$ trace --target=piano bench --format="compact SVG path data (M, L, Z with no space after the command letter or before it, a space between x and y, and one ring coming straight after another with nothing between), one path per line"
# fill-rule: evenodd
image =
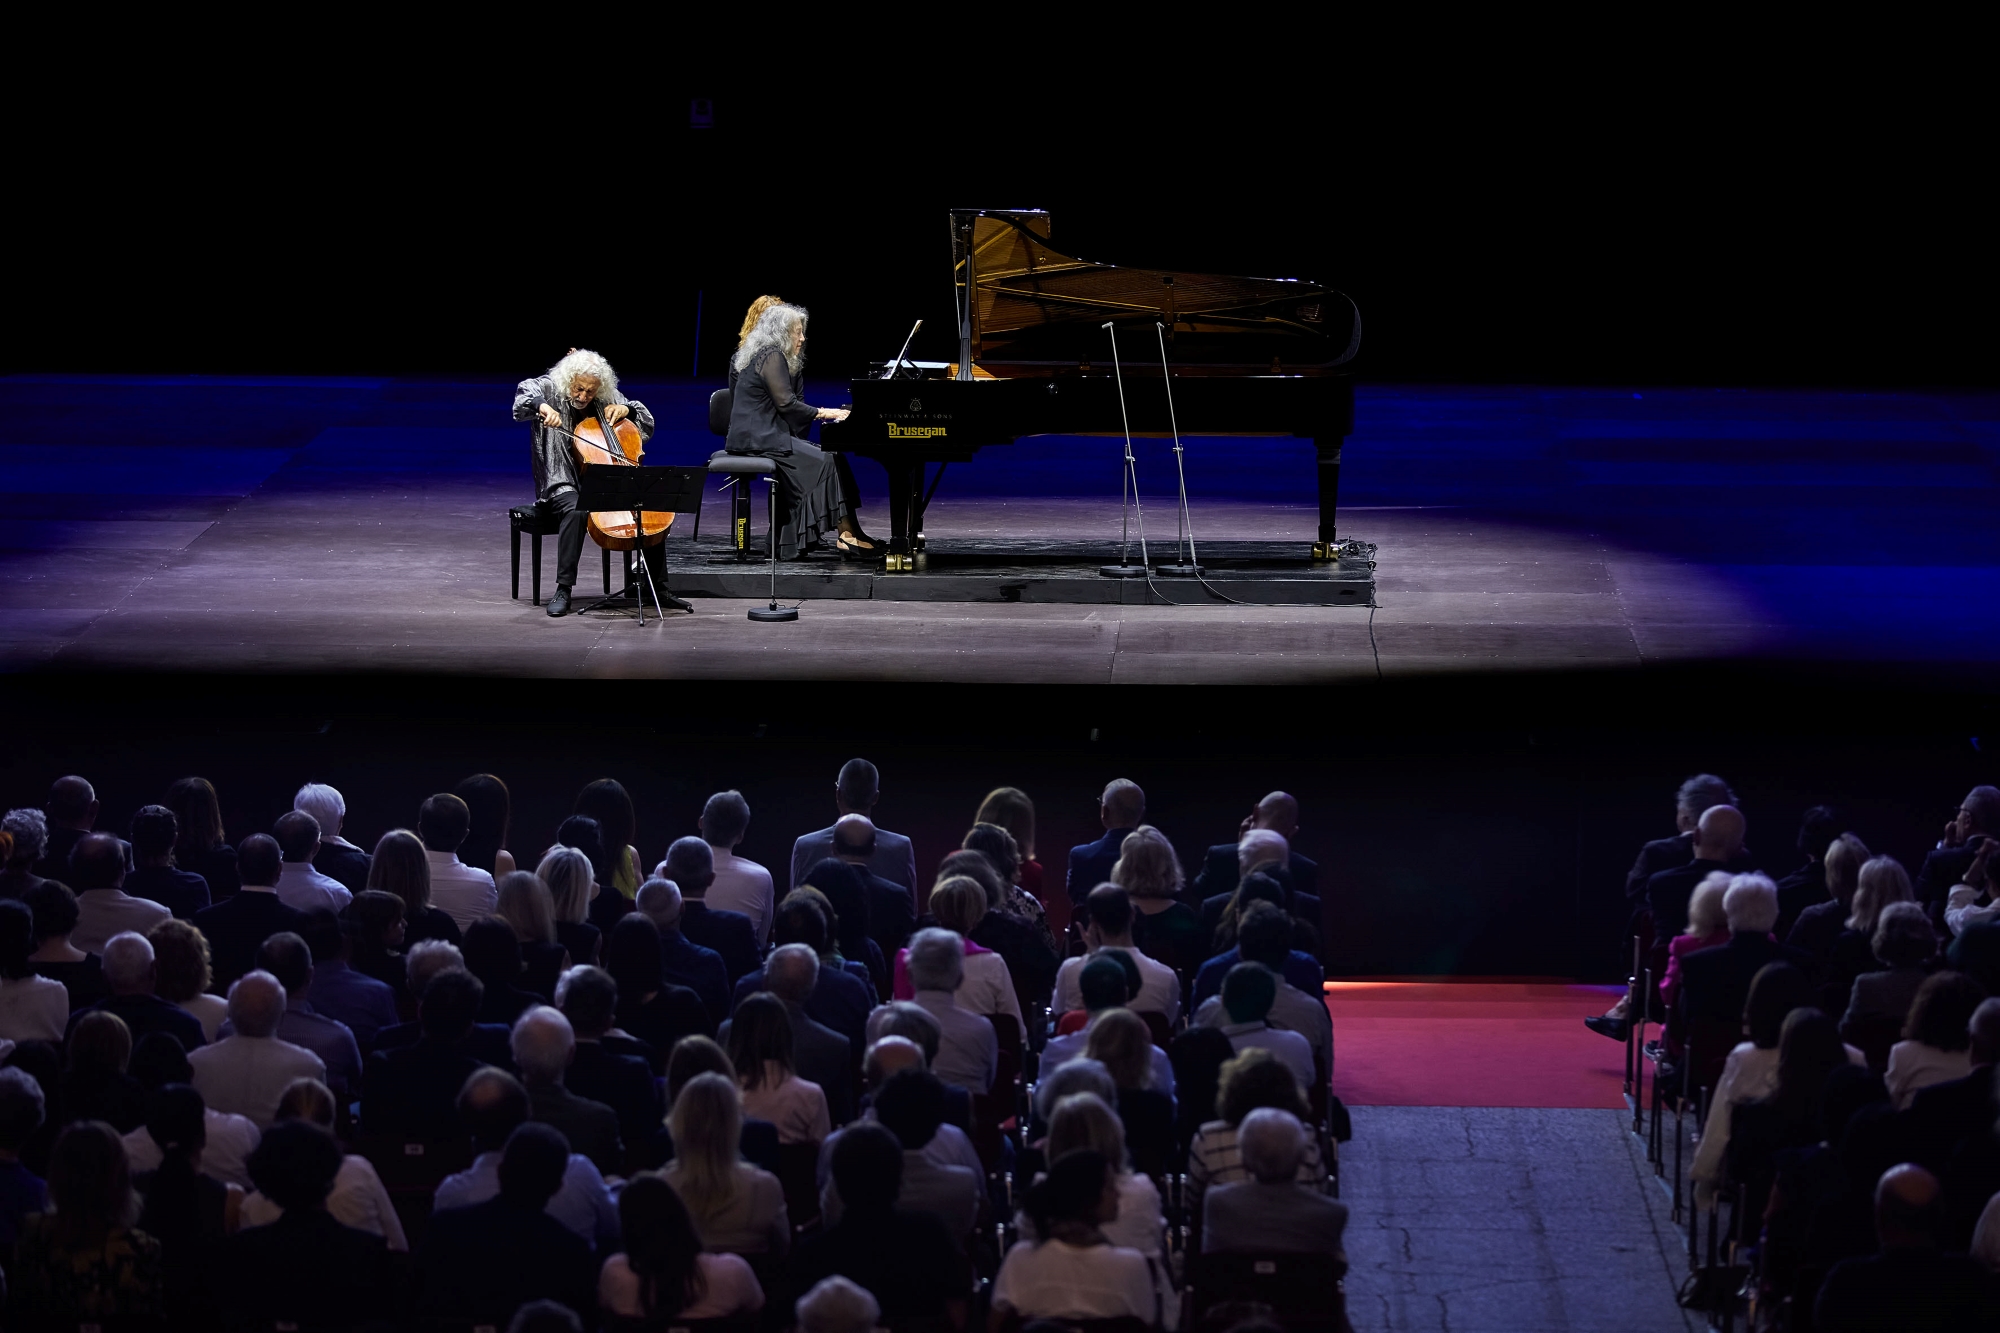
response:
M509 508L512 563L512 599L518 599L521 556L521 538L524 532L531 536L532 574L531 578L532 604L539 605L542 537L558 535L561 526L557 517L536 504Z
M756 455L738 455L718 450L708 461L707 470L710 474L728 477L735 483L735 493L732 498L731 532L730 543L741 560L749 560L749 536L751 517L750 483L753 478L763 477L775 491L777 466L772 458ZM775 512L771 497L767 497L767 525L775 521ZM769 536L775 552L776 534L774 528ZM699 515L695 531L698 538Z

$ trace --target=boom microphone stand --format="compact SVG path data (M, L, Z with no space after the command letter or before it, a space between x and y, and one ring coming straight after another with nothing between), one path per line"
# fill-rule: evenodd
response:
M1125 439L1125 448L1121 481L1121 503L1123 511L1120 560L1119 564L1100 566L1100 576L1115 578L1150 578L1150 566L1143 527L1143 510L1139 500L1136 481L1136 462L1132 447L1129 420L1122 388L1122 372L1116 347L1114 323L1106 322L1102 327L1111 334L1113 362ZM1130 529L1133 512L1137 511L1142 562L1135 566L1129 562Z

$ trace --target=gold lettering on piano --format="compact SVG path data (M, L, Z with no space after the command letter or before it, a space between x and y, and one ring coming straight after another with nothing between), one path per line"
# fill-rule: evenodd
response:
M887 436L892 439L920 439L944 437L948 434L948 428L943 426L903 426L892 422L887 424Z

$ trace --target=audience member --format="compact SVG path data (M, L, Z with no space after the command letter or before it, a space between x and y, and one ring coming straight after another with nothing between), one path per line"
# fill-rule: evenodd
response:
M804 1015L848 1039L851 1050L864 1047L867 1017L878 1001L871 979L864 979L846 968L833 945L826 912L813 893L797 890L778 904L772 936L774 946L801 945L811 951L820 964L815 971L812 991L803 1002ZM736 1004L757 990L769 988L763 971L737 979L731 1003Z
M1789 941L1789 935L1805 908L1829 900L1824 860L1828 847L1847 831L1846 822L1831 806L1819 805L1808 809L1802 818L1795 849L1805 858L1800 867L1777 881L1781 916L1775 933Z
M1735 876L1724 896L1723 906L1731 934L1728 943L1686 954L1682 965L1683 985L1678 1009L1669 1024L1740 1023L1752 982L1758 971L1769 962L1784 961L1805 968L1811 961L1803 954L1774 942L1770 933L1779 912L1775 885L1765 876L1755 873ZM1676 1037L1685 1027L1670 1027Z
M231 1327L256 1328L291 1327L346 1328L389 1316L395 1294L384 1238L343 1224L330 1212L328 1203L346 1159L330 1134L309 1120L295 1118L270 1126L250 1160L250 1173L258 1191L279 1214L271 1222L242 1229L224 1243L219 1267L231 1277L219 1290Z
M121 840L109 834L86 832L74 844L64 880L76 893L79 920L70 937L77 948L101 954L110 938L124 931L141 935L173 914L163 905L128 895L122 887L125 876L125 849Z
M521 1305L507 1326L506 1333L584 1333L584 1323L577 1313L559 1302L548 1300L537 1300Z
M1142 954L1133 942L1133 907L1125 890L1107 882L1092 889L1082 903L1080 919L1085 920L1084 939L1090 958L1111 949L1126 953L1138 965L1142 979L1140 993L1129 1003L1132 1010L1159 1013L1171 1026L1178 1017L1180 983L1173 969ZM1065 961L1058 973L1056 988L1056 1007L1063 1011L1082 1007L1077 978L1086 959L1074 958Z
M1145 1256L1133 1250L1115 1246L1105 1237L1102 1226L1116 1218L1119 1197L1115 1170L1102 1154L1088 1149L1072 1152L1051 1163L1048 1173L1025 1192L1022 1205L1039 1239L1018 1241L1008 1252L995 1279L991 1299L996 1319L1101 1319L1134 1318L1154 1327L1162 1321L1156 1285Z
M491 914L497 906L497 889L492 872L464 864L456 854L470 833L470 810L462 799L449 793L438 793L426 799L419 808L417 833L425 849L429 875L429 901L448 916L459 931L464 932L472 922Z
M311 858L313 868L340 884L351 897L362 892L368 885L371 858L366 850L342 837L347 812L343 795L338 789L323 783L306 783L294 795L293 809L311 816L320 831L319 845Z
M60 982L37 974L30 957L35 948L35 924L32 911L20 902L0 898L0 1038L13 1042L41 1041L62 1042L70 1013L68 992Z
M215 1041L228 1013L225 999L209 991L213 978L208 943L193 923L176 919L157 924L146 938L153 950L154 992L159 998L190 1013L200 1025L203 1042Z
M1941 917L1943 903L1952 886L1966 881L1967 871L1977 853L1980 838L2000 839L2000 788L1982 784L1968 793L1937 844L1926 856L1915 885L1918 898L1930 908L1933 920Z
M990 1020L965 1010L954 997L963 979L963 940L949 930L925 929L913 935L908 952L908 967L914 992L914 1002L937 1019L941 1032L939 1050L931 1068L941 1079L974 1095L984 1095L991 1087L997 1068L997 1038Z
M280 1041L310 1052L319 1058L325 1069L324 1077L339 1099L347 1101L359 1092L362 1073L360 1050L353 1032L341 1023L318 1013L308 998L315 971L309 946L297 933L281 932L267 939L257 952L258 969L275 978L285 991L285 1003L274 1036ZM226 1021L221 1033L225 1038L233 1034L233 1026Z
M625 1152L615 1111L606 1105L577 1096L565 1086L564 1078L575 1050L575 1036L567 1020L557 1009L538 1005L523 1013L512 1030L512 1054L529 1096L532 1120L548 1124L563 1133L569 1144L592 1161L604 1175L618 1175L623 1173Z
M675 841L654 874L674 881L683 896L680 930L690 941L716 952L724 963L725 977L731 979L756 971L761 954L759 934L753 920L743 913L712 908L706 901L706 894L715 877L712 847L700 837L684 837Z
M911 1203L906 1186L907 1165L920 1158L885 1126L864 1121L844 1129L830 1147L830 1197L836 1204L823 1230L802 1240L791 1270L794 1287L815 1290L830 1279L848 1279L870 1294L890 1327L959 1328L971 1291L972 1273L961 1244L965 1232Z
M465 928L461 945L466 968L482 982L482 1005L479 1015L479 1022L511 1026L522 1013L541 1002L541 997L517 984L521 979L523 967L520 943L511 926L497 915L475 919Z
M1310 1114L1306 1098L1292 1072L1267 1051L1253 1048L1223 1064L1218 1086L1216 1119L1203 1123L1192 1138L1188 1155L1184 1201L1190 1218L1198 1221L1203 1215L1205 1193L1211 1188L1250 1179L1241 1157L1240 1128L1245 1118L1258 1108L1276 1108L1303 1120ZM1324 1190L1328 1174L1315 1137L1308 1135L1293 1177L1301 1186Z
M1655 873L1646 884L1646 902L1652 913L1656 941L1684 932L1687 924L1687 905L1695 888L1713 872L1737 873L1731 867L1742 855L1747 822L1733 805L1720 804L1703 811L1694 828L1691 861ZM1774 910L1776 902L1775 884L1772 888Z
M126 874L123 889L129 896L154 902L168 908L176 919L191 920L196 912L211 905L209 885L200 875L174 866L174 850L178 837L178 826L172 811L161 805L148 805L135 812L129 828L131 856L134 868Z
M544 1003L553 1001L556 981L573 960L556 934L553 899L545 883L532 871L514 871L498 880L496 915L513 930L521 957L520 986Z
M688 1081L673 1098L668 1120L675 1146L675 1157L662 1174L686 1205L708 1251L750 1255L769 1254L782 1257L789 1251L791 1235L783 1190L776 1176L739 1159L742 1108L736 1083L721 1074L703 1073Z
M1946 929L1951 937L1957 937L1976 927L2000 921L2000 854L2000 839L1986 837L1981 843L1961 882L1951 888L1942 915Z
M212 784L200 777L183 777L170 785L161 802L174 814L179 833L173 854L177 868L201 875L209 888L211 903L218 903L234 895L241 885L238 867L239 850L226 841L218 796Z
M1821 864L1827 898L1803 907L1785 941L1790 946L1805 951L1822 967L1830 961L1834 947L1851 913L1861 867L1869 858L1868 849L1852 832L1842 834L1827 845Z
M1127 973L1116 953L1091 959L1082 970L1079 985L1083 1007L1089 1018L1085 1026L1074 1032L1049 1038L1044 1047L1039 1066L1044 1074L1083 1056L1089 1040L1090 1028L1100 1015L1124 1008L1131 994ZM1172 1065L1167 1053L1149 1042L1149 1086L1170 1096L1176 1091Z
M164 1272L160 1242L135 1227L139 1209L124 1151L112 1127L86 1119L69 1125L55 1141L47 1184L52 1210L22 1217L8 1284L10 1326L54 1328L158 1318L164 1313Z
M315 869L313 859L320 849L321 829L311 814L295 809L281 816L273 826L273 837L278 841L283 860L277 891L280 901L302 913L316 909L342 911L352 899L352 894L341 882Z
M805 882L796 892L811 895L824 905L837 954L843 967L850 967L878 996L892 983L887 957L871 934L872 922L864 868L827 856L808 869Z
M215 1288L226 1278L215 1266L223 1240L238 1228L243 1192L202 1172L201 1165L206 1136L205 1107L199 1093L185 1084L170 1084L149 1092L145 1131L160 1151L158 1167L134 1174L134 1185L144 1201L135 1225L161 1245L164 1303L170 1322L183 1326L214 1325L218 1316Z
M117 1015L136 1041L155 1031L164 1031L176 1037L187 1051L205 1045L202 1023L189 1011L156 996L157 969L153 947L143 936L127 931L114 936L104 947L103 972L110 996L70 1015L69 1030L73 1032L83 1016L100 1011Z
M870 817L880 797L880 779L875 765L864 759L848 760L840 770L835 787L835 802L838 816L855 815ZM914 907L916 882L915 860L910 838L878 827L874 829L876 846L867 866L873 874L902 886L911 894ZM834 825L796 838L792 852L790 886L795 889L807 881L808 871L821 861L834 855Z
M469 973L454 966L435 973L422 990L419 1011L420 1037L410 1045L378 1050L366 1064L361 1110L363 1126L373 1134L402 1137L406 1142L441 1142L459 1137L456 1098L467 1077L483 1063L466 1050L481 1000L481 984ZM413 969L420 955L412 952Z
M1296 799L1284 791L1273 791L1262 798L1239 825L1237 841L1210 846L1205 852L1203 868L1197 878L1195 889L1202 899L1233 893L1243 869L1240 857L1243 839L1254 830L1276 833L1286 844L1286 857L1282 865L1290 887L1299 894L1318 896L1317 864L1290 848L1299 827L1299 808Z
M58 1102L63 1124L92 1119L104 1121L124 1135L144 1122L143 1090L127 1071L133 1045L128 1027L116 1014L99 1011L85 1014L71 1029Z
M1096 841L1071 848L1068 858L1066 894L1073 907L1080 906L1086 895L1099 885L1108 882L1126 837L1144 822L1145 796L1140 786L1121 777L1108 783L1100 797L1099 819L1106 833Z
M739 1255L706 1253L688 1210L673 1187L657 1176L642 1176L626 1184L618 1204L626 1250L606 1258L598 1278L598 1303L608 1315L657 1325L664 1321L745 1318L763 1309L765 1294L750 1266Z
M406 951L427 940L441 940L456 946L462 942L462 930L452 915L432 903L432 858L423 841L410 830L396 829L385 833L378 841L372 856L367 888L393 894L404 903L404 936L402 946ZM453 891L462 898L467 896L458 884Z
M794 1035L787 1006L774 994L753 994L740 1005L723 1036L742 1091L742 1106L744 1113L777 1125L781 1143L820 1143L832 1131L827 1097L821 1085L797 1076L794 1055ZM846 1048L845 1039L823 1029L825 1035L839 1041L842 1053Z
M1246 914L1240 928L1237 953L1241 962L1262 965L1276 980L1273 1004L1265 1020L1274 1028L1296 1033L1309 1041L1319 1066L1330 1079L1333 1071L1334 1048L1332 1023L1322 990L1316 985L1308 992L1289 981L1287 963L1296 956L1290 949L1290 922L1281 911L1268 903L1257 903ZM1222 1028L1231 1022L1219 993L1203 1000L1191 1019L1193 1025Z
M412 948L406 958L406 985L409 994L420 999L412 1006L413 1020L380 1030L372 1046L371 1052L398 1050L416 1044L423 1035L420 998L434 977L447 970L464 971L464 959L458 948L441 940L427 940ZM507 1068L512 1066L510 1026L502 1024L475 1023L462 1043L464 1052L481 1062Z
M1937 1178L1920 1167L1904 1164L1884 1173L1875 1192L1875 1219L1880 1253L1841 1261L1827 1275L1815 1299L1814 1326L1825 1333L1894 1329L1901 1333L1990 1328L2000 1321L2000 1302L1992 1277L1966 1255L1944 1253L1939 1243L1943 1220L1942 1193Z
M71 1011L91 1005L110 994L103 977L101 958L75 947L69 939L77 921L78 910L73 893L60 881L42 880L27 890L21 900L33 915L35 948L29 959L35 974L61 983L67 992Z
M594 871L587 856L573 848L559 847L551 848L534 871L549 893L556 940L564 947L574 965L599 965L604 933L587 918L595 887Z
M1042 946L1054 955L1060 952L1040 902L1018 883L1022 857L1018 845L1010 831L996 824L977 823L966 833L961 845L962 849L979 852L993 867L1002 889L1001 898L994 906L1026 923L1034 932Z
M944 1085L929 1069L911 1066L889 1075L878 1089L871 1104L875 1122L895 1136L903 1151L899 1199L903 1209L937 1216L957 1245L965 1246L979 1223L984 1195L984 1173L961 1163L943 1161L928 1151L944 1123L946 1093ZM844 1197L829 1200L844 1208Z
M371 1048L380 1032L399 1023L395 988L356 969L350 961L351 937L333 913L318 911L309 914L305 938L312 972L304 999L318 1016L345 1025L362 1051ZM375 895L368 903L349 910L357 915L372 914L377 908L401 922L401 904L389 894L365 890Z
M1335 1276L1344 1271L1347 1262L1342 1239L1348 1215L1347 1205L1295 1180L1308 1136L1297 1117L1282 1109L1262 1108L1250 1112L1238 1127L1238 1151L1249 1180L1209 1187L1203 1198L1202 1252L1265 1255L1277 1253L1323 1254L1333 1261Z
M1253 828L1244 834L1237 845L1238 876L1235 891L1203 898L1200 907L1204 927L1208 932L1214 950L1233 946L1242 917L1254 898L1274 902L1294 918L1295 946L1317 956L1320 947L1317 924L1320 914L1317 898L1294 890L1287 867L1291 852L1285 838L1271 829ZM1262 891L1250 891L1254 885Z
M605 969L616 984L618 995L617 1029L649 1046L656 1072L662 1068L668 1054L683 1037L712 1034L716 1028L703 1001L692 988L665 981L660 933L643 913L633 913L620 920L609 934L604 948Z
M938 926L966 939L963 962L964 977L956 994L957 1004L979 1015L1007 1015L1026 1039L1017 989L1004 957L972 942L973 934L989 910L985 890L968 876L955 876L940 882L930 893L929 910ZM907 982L907 950L897 953L897 997L906 999L914 992Z
M1166 836L1155 827L1143 824L1125 839L1110 874L1110 882L1125 890L1134 910L1132 937L1139 951L1181 974L1190 976L1207 956L1209 937L1199 912L1179 899L1185 885L1179 858ZM1234 889L1234 849L1231 845L1229 888Z
M740 791L732 790L715 793L707 799L698 823L701 836L710 846L715 879L707 892L707 901L717 910L739 912L750 920L760 944L769 940L775 907L774 887L770 871L754 861L735 855L735 849L744 841L751 816L750 806Z
M872 1045L878 1045L888 1037L901 1037L917 1046L923 1057L924 1067L935 1070L942 1041L942 1027L934 1015L913 1001L893 1001L870 1013L865 1040ZM963 1130L971 1126L971 1094L964 1088L947 1082L947 1122ZM892 1067L883 1074L895 1072Z
M49 881L34 872L34 867L45 856L48 834L46 815L42 810L24 807L10 810L0 820L0 830L10 841L0 874L0 897L21 898L38 885Z
M636 812L628 791L615 779L604 778L589 783L577 794L573 814L596 820L606 863L599 882L629 902L634 898L644 876L636 848Z
M1968 1024L1970 1069L1965 1076L1924 1086L1914 1093L1905 1117L1908 1142L1925 1146L1917 1155L1936 1162L1941 1170L1948 1168L1961 1145L1985 1135L2000 1119L2000 1086L1996 1086L1994 1070L2000 1059L2000 997L1981 1000Z
M74 850L92 831L101 808L91 783L79 776L70 775L58 779L53 783L43 809L46 821L47 835L43 858L35 867L36 874L69 882Z
M269 971L254 970L229 989L229 1033L215 1043L190 1052L193 1084L210 1107L244 1116L264 1130L275 1121L278 1103L286 1087L300 1077L325 1081L328 1067L314 1052L277 1036L288 1005L285 985Z
M1238 1053L1251 1048L1267 1049L1290 1069L1302 1087L1314 1087L1317 1078L1311 1042L1299 1034L1274 1027L1268 1020L1276 998L1278 980L1269 970L1257 963L1240 963L1231 969L1223 983L1220 1001L1229 1021L1220 1029Z
M1276 916L1276 923L1264 927L1284 940L1283 962L1277 971L1286 983L1305 994L1319 994L1325 975L1324 967L1310 952L1297 947L1297 924L1284 908L1282 888L1258 871L1240 881L1236 894L1242 905L1236 926L1237 938L1231 946L1208 958L1197 971L1190 1003L1197 1008L1219 993L1225 975L1240 962L1245 961L1242 938L1259 912L1260 905ZM1275 952L1277 945L1271 941L1265 953Z
M1646 842L1625 879L1625 897L1634 916L1648 905L1647 886L1652 876L1663 871L1684 867L1696 859L1695 838L1699 819L1706 810L1719 806L1737 807L1738 802L1734 793L1722 778L1708 773L1688 778L1677 790L1675 809L1676 832L1673 836ZM1746 855L1736 865L1713 867L1736 873L1753 869ZM1705 873L1692 881L1698 883Z
M974 880L985 896L985 911L980 915L970 935L964 937L967 943L993 952L1005 963L1018 1008L1024 1015L1048 1005L1052 999L1060 958L1046 931L1005 907L1006 884L983 852L967 849L951 854L938 868L937 885L959 877Z
M669 1115L682 1089L702 1074L715 1074L727 1080L732 1087L738 1087L737 1072L727 1053L712 1039L692 1035L678 1043L667 1059L664 1089ZM769 1121L745 1116L741 1120L738 1142L739 1154L744 1161L775 1174L782 1166L777 1127ZM667 1158L672 1158L671 1132L667 1132Z
M1823 969L1826 980L1822 990L1822 1002L1828 1013L1845 1013L1855 979L1863 973L1880 970L1881 962L1872 955L1873 937L1882 912L1893 903L1914 901L1909 878L1901 864L1889 856L1876 856L1865 862L1859 872L1851 911Z
M1102 1230L1111 1244L1135 1250L1148 1258L1162 1284L1169 1270L1165 1247L1165 1223L1159 1192L1152 1178L1130 1168L1122 1123L1111 1106L1093 1093L1077 1093L1059 1099L1050 1117L1045 1150L1047 1160L1056 1160L1075 1150L1095 1150L1110 1163L1117 1183L1118 1207L1115 1218L1106 1218ZM1171 1290L1163 1285L1160 1293L1163 1301L1171 1298Z
M1815 1008L1796 1008L1782 1021L1776 1081L1770 1095L1741 1103L1734 1108L1731 1134L1725 1152L1726 1176L1745 1190L1736 1216L1756 1219L1763 1216L1779 1153L1808 1146L1824 1139L1821 1109L1826 1084L1833 1072L1852 1063L1831 1019Z
M362 1155L346 1153L325 1204L328 1211L341 1224L383 1238L390 1252L407 1251L408 1243L402 1223L373 1165ZM289 1085L280 1099L275 1124L302 1120L332 1134L336 1109L335 1098L326 1084L302 1078ZM266 1225L282 1215L282 1207L261 1193L252 1193L243 1200L241 1212L245 1226Z
M658 932L663 978L695 992L708 1012L708 1029L712 1030L728 1017L730 989L726 966L718 952L690 941L681 930L684 901L676 882L656 876L640 887L635 901L638 914L647 918Z
M853 868L867 902L868 916L867 932L886 958L894 955L906 942L915 929L914 890L871 870L878 843L873 821L858 813L841 816L833 825L831 857Z
M29 1073L13 1066L0 1067L0 1254L13 1255L23 1217L48 1211L48 1193L45 1181L22 1164L21 1151L46 1119L46 1097L41 1087Z
M1066 930L1069 906L1066 893L1052 892L1046 881L1044 866L1037 858L1036 817L1033 801L1024 791L1013 787L999 787L989 792L982 801L973 822L1000 826L1013 836L1020 859L1017 881L1022 889L1034 896L1048 915L1049 924L1059 939Z
M245 1117L204 1105L204 1148L199 1165L200 1171L227 1185L250 1189L247 1160L262 1136L257 1126ZM192 1068L180 1043L169 1034L156 1032L134 1046L126 1069L145 1097L166 1086L192 1084ZM122 1136L130 1167L135 1173L154 1170L162 1163L162 1149L144 1123Z
M1872 1020L1883 1021L1900 1030L1936 955L1937 939L1923 908L1915 903L1892 903L1881 912L1870 942L1871 954L1886 970L1866 972L1856 977L1841 1025L1843 1036L1855 1041L1854 1029Z
M481 1068L468 1077L456 1097L457 1115L477 1154L468 1169L446 1177L435 1192L434 1207L439 1210L470 1207L493 1199L501 1192L500 1171L503 1151L516 1129L530 1121L530 1095L513 1076L494 1068ZM619 1215L603 1177L587 1156L570 1150L560 1184L545 1204L546 1213L588 1244L607 1252L619 1243Z
M849 1037L812 1019L808 1009L819 990L821 968L817 953L808 944L786 943L774 949L764 968L766 990L781 1004L791 1033L791 1066L799 1079L822 1090L832 1124L845 1123L854 1114L852 1074L856 1062ZM746 1110L761 1115L751 1104L754 1099L746 1096ZM742 1060L736 1060L739 1070L745 1067Z
M938 1081L943 1119L918 1151L933 1165L963 1167L976 1182L985 1178L985 1167L964 1129L952 1121L954 1096L963 1098L963 1093ZM891 1035L879 1039L868 1051L863 1063L864 1083L870 1096L856 1123L874 1123L878 1117L873 1100L890 1078L905 1070L928 1068L922 1047L907 1037ZM840 1128L822 1144L816 1170L822 1214L829 1224L840 1217L843 1208L831 1175L831 1156L846 1128ZM964 1116L966 1108L961 1105L956 1113Z
M1115 1105L1125 1128L1125 1138L1134 1168L1150 1175L1162 1175L1172 1169L1176 1140L1176 1111L1172 1096L1151 1086L1153 1075L1151 1039L1143 1022L1127 1009L1110 1009L1092 1022L1084 1050L1087 1057L1102 1064L1117 1086ZM1305 1047L1303 1039L1288 1033L1279 1034Z
M822 1279L810 1287L795 1303L795 1320L800 1333L870 1333L884 1316L882 1306L868 1291L844 1277L836 1275ZM963 1315L937 1316L937 1321L954 1327L963 1325Z
M1908 1108L1919 1089L1968 1076L1971 1068L1969 1021L1986 996L1979 984L1958 972L1937 972L1921 983L1909 1010L1901 1039L1892 1047L1885 1076L1886 1086L1898 1111Z
M215 986L225 990L255 966L256 951L269 936L285 931L298 932L305 928L305 916L281 901L275 891L282 869L281 849L273 838L259 833L243 840L235 862L242 881L238 893L196 914L194 923L209 944Z
M556 992L557 1005L574 1035L574 1052L562 1082L577 1097L610 1107L616 1117L619 1134L630 1157L636 1154L652 1162L653 1142L658 1139L664 1111L647 1055L631 1054L605 1043L615 1024L618 992L611 975L595 967L571 967L559 981Z
M1725 944L1730 940L1730 932L1723 902L1732 877L1723 872L1711 872L1695 889L1688 902L1688 924L1681 934L1674 936L1668 945L1668 964L1664 975L1659 981L1660 1000L1665 1010L1671 1010L1678 1001L1683 961L1689 953Z
M511 827L511 795L503 780L491 773L478 773L461 780L453 789L453 794L466 804L469 816L468 835L458 850L464 865L489 871L497 882L517 869L515 859L507 848Z
M348 948L342 957L354 974L381 983L390 993L395 1016L390 1025L414 1013L414 1000L407 987L405 907L401 899L385 890L364 889L350 906L342 924ZM372 1040L360 1037L360 1027L350 1022L365 1046L372 1045ZM353 1003L362 1003L357 995Z

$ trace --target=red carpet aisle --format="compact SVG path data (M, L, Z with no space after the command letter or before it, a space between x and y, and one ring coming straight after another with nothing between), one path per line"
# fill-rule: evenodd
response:
M1327 1002L1333 1017L1335 1040L1334 1092L1349 1105L1524 1108L1612 1108L1622 1106L1623 1047L1585 1029L1580 1019L1607 1009L1623 988L1542 982L1327 982Z

